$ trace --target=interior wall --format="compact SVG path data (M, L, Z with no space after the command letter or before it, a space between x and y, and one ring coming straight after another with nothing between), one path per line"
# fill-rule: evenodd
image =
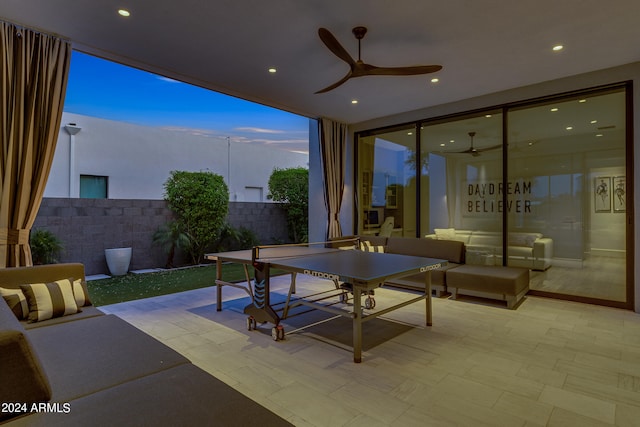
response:
M347 165L354 165L354 136L356 132L420 120L444 116L479 109L484 109L508 103L516 102L604 85L626 81L632 81L634 86L640 82L640 62L551 81L460 101L399 114L350 125L348 136ZM636 312L640 312L640 264L636 262L634 274L635 279L634 290L634 305ZM633 90L633 127L640 129L640 99L640 94L637 90ZM634 221L634 248L640 241L640 214L630 209L625 217ZM345 199L343 206L343 212L355 212L353 198ZM640 170L640 150L633 150L633 161L634 169ZM640 185L637 185L637 179L634 175L633 183L634 200L639 200ZM640 137L634 132L634 146L640 145ZM347 175L349 185L353 186L354 174ZM367 108L363 104L358 108ZM310 169L315 166L310 163ZM350 231L345 230L345 235Z

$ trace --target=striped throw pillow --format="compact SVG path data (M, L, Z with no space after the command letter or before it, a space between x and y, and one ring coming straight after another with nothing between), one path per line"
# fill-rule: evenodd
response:
M0 294L9 306L12 311L16 316L20 320L26 319L28 315L29 311L28 303L24 294L21 289L9 289L0 287Z
M73 293L71 281L68 279L64 279L49 283L40 283L24 285L20 286L26 297L29 308L29 313L28 318L29 322L36 322L72 314L77 313L79 310Z
M384 253L384 246L376 246L372 245L370 241L361 241L360 244L360 250L362 251L369 252L373 252Z
M83 279L77 279L75 280L71 279L73 286L73 293L78 307L88 306L92 305L89 296L86 281Z

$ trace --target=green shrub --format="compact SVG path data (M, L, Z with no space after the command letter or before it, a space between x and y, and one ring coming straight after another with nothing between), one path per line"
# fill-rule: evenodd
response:
M219 238L212 248L212 251L217 252L223 252L236 250L249 249L259 244L256 234L251 230L241 226L241 227L237 229L227 223L222 227Z
M33 265L50 264L57 263L59 255L63 248L61 240L50 231L41 229L33 229L30 234L30 243Z
M190 236L191 243L188 250L194 264L200 263L207 248L211 247L218 238L225 221L228 212L229 194L228 188L222 176L209 172L198 172L172 171L169 178L165 184L165 198L168 202L170 208L176 215L176 221L182 231Z
M309 186L308 183L309 177L307 169L300 167L284 169L275 168L270 176L268 184L269 190L268 198L280 203L283 208L286 210L289 235L293 242L306 242L308 239L308 203L309 197L308 190Z

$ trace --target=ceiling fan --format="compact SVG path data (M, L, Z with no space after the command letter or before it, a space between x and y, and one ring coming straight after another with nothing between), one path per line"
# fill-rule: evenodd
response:
M477 132L472 131L467 133L470 137L470 147L465 150L451 153L466 154L470 154L475 157L475 156L479 156L481 152L489 151L497 149L502 147L502 144L499 144L492 146L478 149L474 147L473 143L473 139Z
M356 62L331 33L330 31L324 28L319 28L318 33L320 38L329 49L332 52L350 66L350 70L342 79L327 87L316 92L316 94L328 92L336 88L344 83L351 78L366 76L384 75L391 76L404 76L426 74L436 72L442 69L441 65L412 66L404 67L379 67L365 63L361 60L360 53L361 41L367 32L367 28L362 26L357 26L352 29L352 31L358 41L358 59Z

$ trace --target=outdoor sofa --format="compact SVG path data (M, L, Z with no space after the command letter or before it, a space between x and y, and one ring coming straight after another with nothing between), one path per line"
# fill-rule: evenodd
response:
M0 287L5 301L0 301L0 423L15 426L77 426L154 425L287 426L291 424L201 369L177 352L114 315L106 315L91 304L86 293L83 264L57 264L40 266L0 269ZM44 319L39 321L19 320L17 314L23 307L16 289L23 290L38 302L38 307L27 305L30 317ZM71 297L82 312L45 319L49 314L74 311ZM51 311L47 301L53 301L54 306L64 305ZM47 291L52 299L46 300ZM69 298L69 287L73 294Z
M349 239L358 239L360 249L365 250L438 259L447 261L443 266L431 271L431 283L432 291L439 297L446 289L446 271L464 264L465 256L465 247L463 243L458 241L449 241L429 239L422 239L407 237L389 237L370 235L361 235L359 236L349 236L337 238L338 241L344 240L344 245L349 245ZM424 290L426 272L391 280L386 284L414 290Z
M516 308L529 289L529 269L525 267L488 265L472 265L466 264L467 249L465 243L460 240L452 240L428 238L396 237L388 237L363 235L358 237L360 249L405 255L418 256L447 260L446 264L431 272L432 291L438 298L444 293L451 293L454 300L460 294L496 299L506 301L508 308ZM405 288L419 291L424 289L425 272L400 279L390 280L387 285Z

